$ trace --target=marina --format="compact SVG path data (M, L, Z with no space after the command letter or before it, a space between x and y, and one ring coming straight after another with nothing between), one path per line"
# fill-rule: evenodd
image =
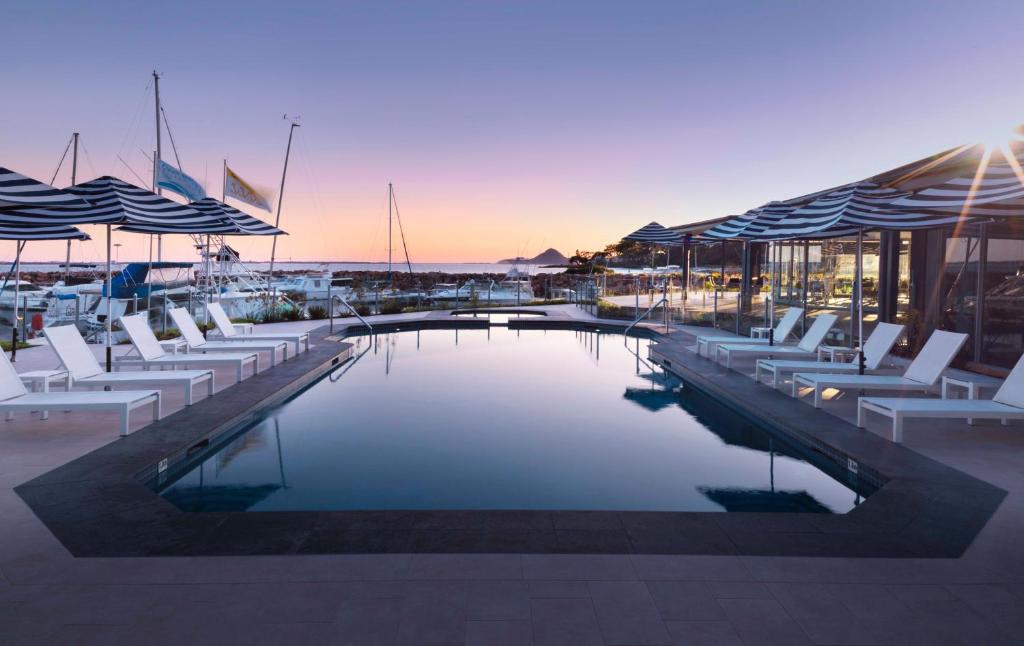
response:
M470 3L122 6L99 0L90 6L23 3L4 12L9 59L0 129L0 645L255 644L382 646L664 646L1011 645L1024 635L1024 301L1024 88L1014 83L1022 7L994 0L956 6L924 1L841 3Z

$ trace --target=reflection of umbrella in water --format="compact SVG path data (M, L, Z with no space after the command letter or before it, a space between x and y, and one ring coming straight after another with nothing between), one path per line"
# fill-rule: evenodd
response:
M822 504L806 491L785 491L731 488L698 487L698 490L710 500L724 507L727 512L785 512L808 513L832 513L832 510Z
M624 398L652 412L656 412L668 407L673 406L678 404L678 393L670 390L663 390L659 389L627 387L623 395Z
M242 511L247 510L266 499L275 492L283 488L280 484L264 484L260 485L206 485L174 487L163 494L177 507L185 511Z

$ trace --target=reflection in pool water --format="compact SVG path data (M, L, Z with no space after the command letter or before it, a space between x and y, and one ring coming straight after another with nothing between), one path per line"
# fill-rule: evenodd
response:
M679 390L680 382L646 361L648 341L589 332L500 329L428 330L355 338L357 360L340 367L163 486L162 494L183 509L196 510L550 509L573 510L746 511L847 512L861 495L807 462L768 435L702 395Z

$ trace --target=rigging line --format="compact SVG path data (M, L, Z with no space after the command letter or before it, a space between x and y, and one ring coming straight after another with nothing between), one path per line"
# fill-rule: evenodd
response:
M69 140L67 145L54 172L50 182L51 185L53 185L65 159L68 152L69 151L74 139L73 135Z
M399 226L400 236L405 254L408 269L410 274L413 273L404 234L404 228L403 228L397 203L397 199L394 195L393 189L392 188L391 198L394 204L396 217Z
M91 160L91 157L85 145L82 137L80 135L78 142L84 154L86 161L89 166L90 170L94 176L99 176Z
M117 159L145 186L146 181L140 177L138 173L119 155L117 155Z
M174 138L172 130L166 115L166 111L161 104L160 111L172 146L179 172L184 173Z
M136 128L143 107L148 97L152 81L150 80L145 87L136 108L134 115L130 121L128 129L127 129L117 152L117 155L121 155L124 151L124 149Z

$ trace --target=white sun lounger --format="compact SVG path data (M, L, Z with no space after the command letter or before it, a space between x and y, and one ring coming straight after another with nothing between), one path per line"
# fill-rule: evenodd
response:
M708 336L697 336L697 356L715 357L715 347L720 343L749 344L769 344L769 338L747 339L736 336ZM791 308L783 316L774 329L772 339L774 343L781 344L792 332L804 311L802 308Z
M281 350L285 361L288 357L288 343L284 341L260 341L256 340L243 342L213 341L207 341L187 310L183 308L174 308L169 310L170 315L185 341L189 352L237 352L266 351L270 353L271 367L276 364L277 351Z
M137 365L147 369L153 367L202 366L230 365L236 368L236 381L243 381L245 365L252 364L254 375L259 371L259 355L254 350L247 354L224 353L218 354L211 353L207 354L168 354L164 350L150 328L145 314L119 317L119 322L124 329L139 355L138 357L119 357L114 364L115 370L122 366Z
M849 362L837 363L827 361L758 359L755 368L755 380L761 382L761 374L765 373L771 377L770 385L775 389L784 375L800 372L805 373L854 374L859 373L859 353L854 355L853 360ZM888 323L878 323L864 345L865 367L867 371L877 370L905 329L903 325Z
M5 354L0 351L0 412L7 413L7 419L11 419L12 413L21 411L78 410L98 411L111 410L120 414L120 435L127 435L129 431L129 417L130 411L143 406L151 405L153 420L160 419L161 392L156 390L95 392L57 392L29 393Z
M733 356L766 355L776 356L781 355L795 356L802 355L814 355L837 319L837 315L829 314L823 314L818 316L796 346L785 346L762 344L750 344L745 341L741 343L719 343L716 347L715 358L720 364L724 355L726 368L730 368Z
M164 385L184 387L185 405L193 404L193 389L206 382L208 396L212 396L214 391L214 374L212 370L184 370L156 372L105 372L77 329L72 325L45 328L45 336L48 342L69 374L71 385L94 387L120 387L143 386L158 387Z
M309 333L279 332L265 332L253 333L251 324L235 325L229 318L219 302L207 303L207 311L215 324L222 340L229 341L275 340L291 342L295 344L295 355L309 348ZM241 327L243 332L238 331Z
M933 390L943 371L948 367L967 339L967 335L940 330L934 332L902 376L872 375L858 375L794 373L792 397L800 397L800 387L811 387L814 392L814 406L820 409L822 402L822 391L828 388L843 390L883 390L929 392Z
M969 424L973 424L974 419L1000 419L1005 426L1008 419L1024 419L1024 356L1022 356L991 400L963 399L888 398L870 397L860 397L858 405L857 426L864 429L866 412L871 411L892 418L892 441L903 442L903 420L909 417L924 418L966 418Z

